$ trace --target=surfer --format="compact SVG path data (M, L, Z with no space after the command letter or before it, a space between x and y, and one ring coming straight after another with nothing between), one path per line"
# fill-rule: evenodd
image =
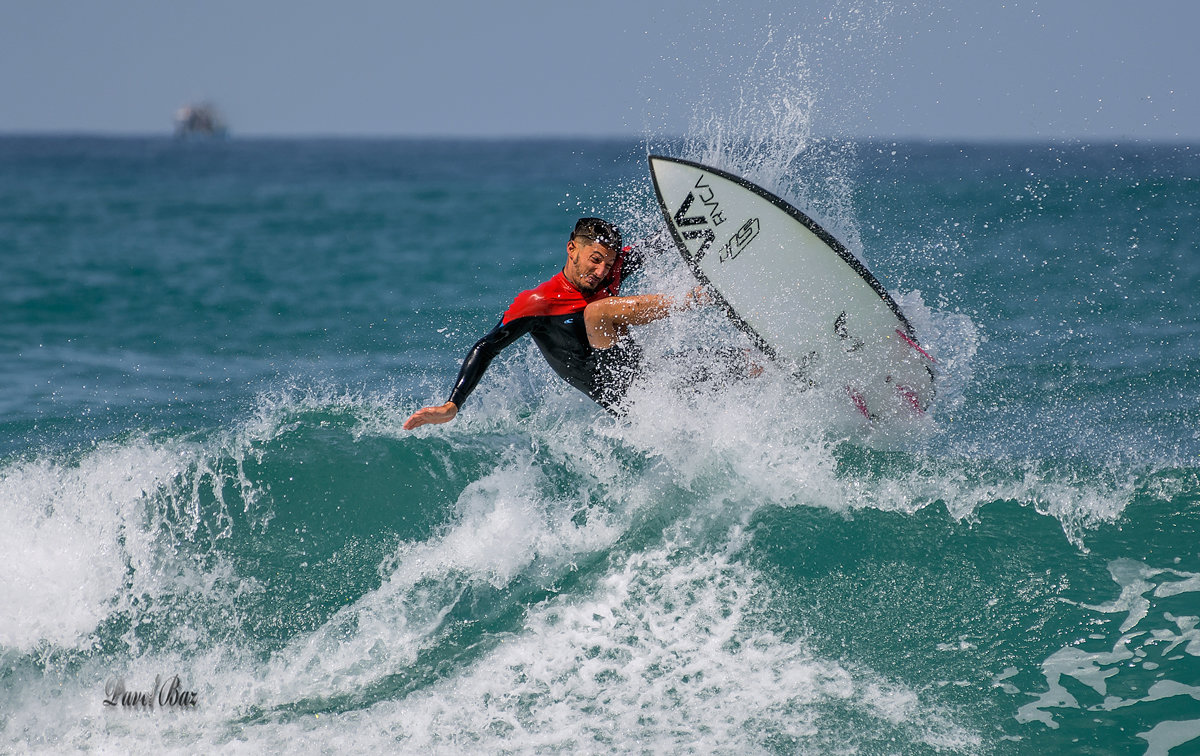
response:
M637 345L623 337L630 326L647 324L707 299L699 288L688 293L681 302L667 295L618 296L623 279L643 264L649 243L624 248L619 230L613 224L598 218L582 218L577 222L567 244L567 260L562 271L538 287L519 293L498 324L477 342L468 353L446 403L417 410L403 425L408 431L427 424L452 421L494 358L523 334L530 334L551 367L561 378L613 413L639 371L640 355Z

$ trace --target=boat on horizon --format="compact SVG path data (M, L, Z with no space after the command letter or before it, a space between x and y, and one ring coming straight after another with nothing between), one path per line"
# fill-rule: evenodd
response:
M228 134L228 127L222 116L213 104L208 102L200 102L185 105L175 112L175 137L179 139L202 138L225 138Z

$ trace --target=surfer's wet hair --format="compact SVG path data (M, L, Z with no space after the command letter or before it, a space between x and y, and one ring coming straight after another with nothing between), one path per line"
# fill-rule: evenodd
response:
M586 217L578 220L570 237L570 241L583 240L599 243L612 250L618 251L622 250L622 237L616 226L603 219L591 217Z

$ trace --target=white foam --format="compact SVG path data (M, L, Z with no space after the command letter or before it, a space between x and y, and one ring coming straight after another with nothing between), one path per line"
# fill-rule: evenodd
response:
M1119 597L1101 604L1079 604L1083 608L1106 614L1127 614L1120 627L1121 635L1110 651L1091 651L1072 645L1056 650L1040 664L1047 688L1033 701L1020 707L1015 719L1023 723L1038 721L1051 728L1059 727L1053 710L1085 708L1064 686L1061 678L1068 676L1092 689L1102 701L1086 708L1095 711L1111 711L1178 696L1185 696L1200 700L1200 688L1170 679L1158 679L1140 696L1123 697L1110 694L1108 681L1117 680L1133 666L1152 671L1159 669L1159 664L1147 660L1151 654L1166 659L1180 645L1188 655L1200 656L1200 631L1195 627L1200 618L1156 611L1155 598L1169 597L1194 589L1194 573L1154 568L1131 559L1118 559L1109 563L1109 571L1120 590ZM1165 742L1176 734L1190 733L1181 743L1200 735L1200 731L1185 722L1179 729L1152 730L1140 736L1150 735L1153 743ZM1163 626L1160 618L1178 627L1178 634ZM1132 688L1142 687L1140 678L1133 681ZM1164 580L1168 576L1178 576L1183 580ZM1137 658L1141 663L1130 664Z
M429 540L402 544L382 568L383 584L265 660L232 642L211 643L182 629L174 651L139 652L132 632L126 637L134 654L122 670L87 665L74 678L100 681L60 707L51 677L31 679L8 726L54 733L53 741L108 747L150 743L175 750L394 747L399 742L417 751L495 750L519 744L521 748L629 750L646 743L658 748L827 750L883 730L935 749L974 749L980 741L951 710L926 693L847 662L819 658L800 637L786 635L771 625L769 607L774 598L754 570L730 556L746 543L739 529L761 506L892 507L905 512L960 486L965 496L995 496L951 474L921 484L902 476L883 483L839 475L819 394L796 394L775 374L710 393L668 397L665 412L652 412L653 384L638 389L629 418L616 421L579 402L571 389L553 390L522 414L484 395L477 412L444 431L456 444L509 439L498 466L462 491L447 524ZM126 449L142 468L156 471L113 499L132 502L131 514L101 521L137 531L117 562L117 577L96 592L89 615L67 637L85 634L127 596L193 591L218 605L232 601L239 577L220 562L200 573L165 565L146 520L146 490L160 492L153 511L193 508L195 479L218 474L216 457L238 459L297 423L296 408L330 401L347 407L346 433L400 436L404 412L390 412L376 397L280 397L235 441L213 445L141 442L86 456L80 468L123 469L112 462ZM273 711L354 693L406 672L437 648L445 620L461 599L477 589L502 591L521 580L549 586L589 554L609 554L594 589L527 607L528 616L511 638L428 686L361 710L235 724L252 708ZM116 673L144 686L158 674L179 674L202 695L204 711L175 718L114 717L98 704L103 680ZM1071 705L1060 676L1071 675L1102 692L1122 648L1083 658L1064 653L1046 660L1051 690L1021 712L1024 718L1053 723L1052 709ZM641 517L660 518L670 534L663 543L630 552L617 549ZM1167 570L1138 595L1188 591L1193 575ZM1179 633L1160 640L1190 650L1196 623L1178 617ZM499 371L495 400L526 368ZM33 481L71 478L50 464L51 474L28 465ZM188 518L169 518L181 528L202 527Z
M0 604L5 607L6 620L0 624L0 648L27 652L42 644L63 648L87 646L89 635L127 594L130 575L154 550L146 525L150 516L148 500L193 464L188 448L156 444L144 439L103 445L83 455L77 462L50 457L14 463L0 471L0 503L4 523L0 527L0 552L6 555L7 566L0 573Z
M1114 600L1101 605L1082 604L1084 608L1106 613L1127 612L1128 615L1119 630L1124 633L1136 626L1147 616L1150 606L1150 601L1142 595L1154 589L1154 585L1148 580L1159 572L1151 570L1144 564L1128 559L1119 559L1109 563L1109 572L1121 588L1121 594Z
M770 629L763 612L773 599L754 573L720 553L687 553L678 543L630 555L608 573L591 593L532 607L520 633L504 641L469 668L400 699L383 701L366 710L252 727L239 734L252 750L298 743L349 750L383 747L434 753L509 749L591 751L755 750L788 742L804 751L851 745L863 736L863 715L902 739L939 748L977 748L980 737L956 724L949 712L935 701L870 672L816 657L802 639L786 639ZM835 712L852 711L844 720Z
M549 582L569 571L576 559L611 545L623 530L604 511L591 511L582 523L576 521L580 505L546 495L547 482L528 451L512 452L510 461L466 487L456 503L454 516L441 533L425 541L402 544L388 562L380 567L385 579L379 588L339 611L319 630L299 639L274 658L267 676L274 682L273 696L313 696L355 691L390 674L400 673L415 661L418 652L434 641L445 617L473 585L503 589L518 577Z
M1181 721L1163 721L1158 723L1148 731L1136 735L1149 743L1145 756L1170 756L1175 747L1196 741L1200 737L1200 719Z

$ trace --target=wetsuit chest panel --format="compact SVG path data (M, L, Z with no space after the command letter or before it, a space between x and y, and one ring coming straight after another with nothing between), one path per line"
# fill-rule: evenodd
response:
M619 287L619 278L611 280L606 287L586 295L570 284L562 272L535 288L520 293L505 313L501 322L506 323L529 316L546 317L569 316L583 311L589 303L615 295Z
M589 344L583 318L583 310L559 315L533 316L529 332L544 357L557 374L573 386L590 395L594 393L594 350Z

